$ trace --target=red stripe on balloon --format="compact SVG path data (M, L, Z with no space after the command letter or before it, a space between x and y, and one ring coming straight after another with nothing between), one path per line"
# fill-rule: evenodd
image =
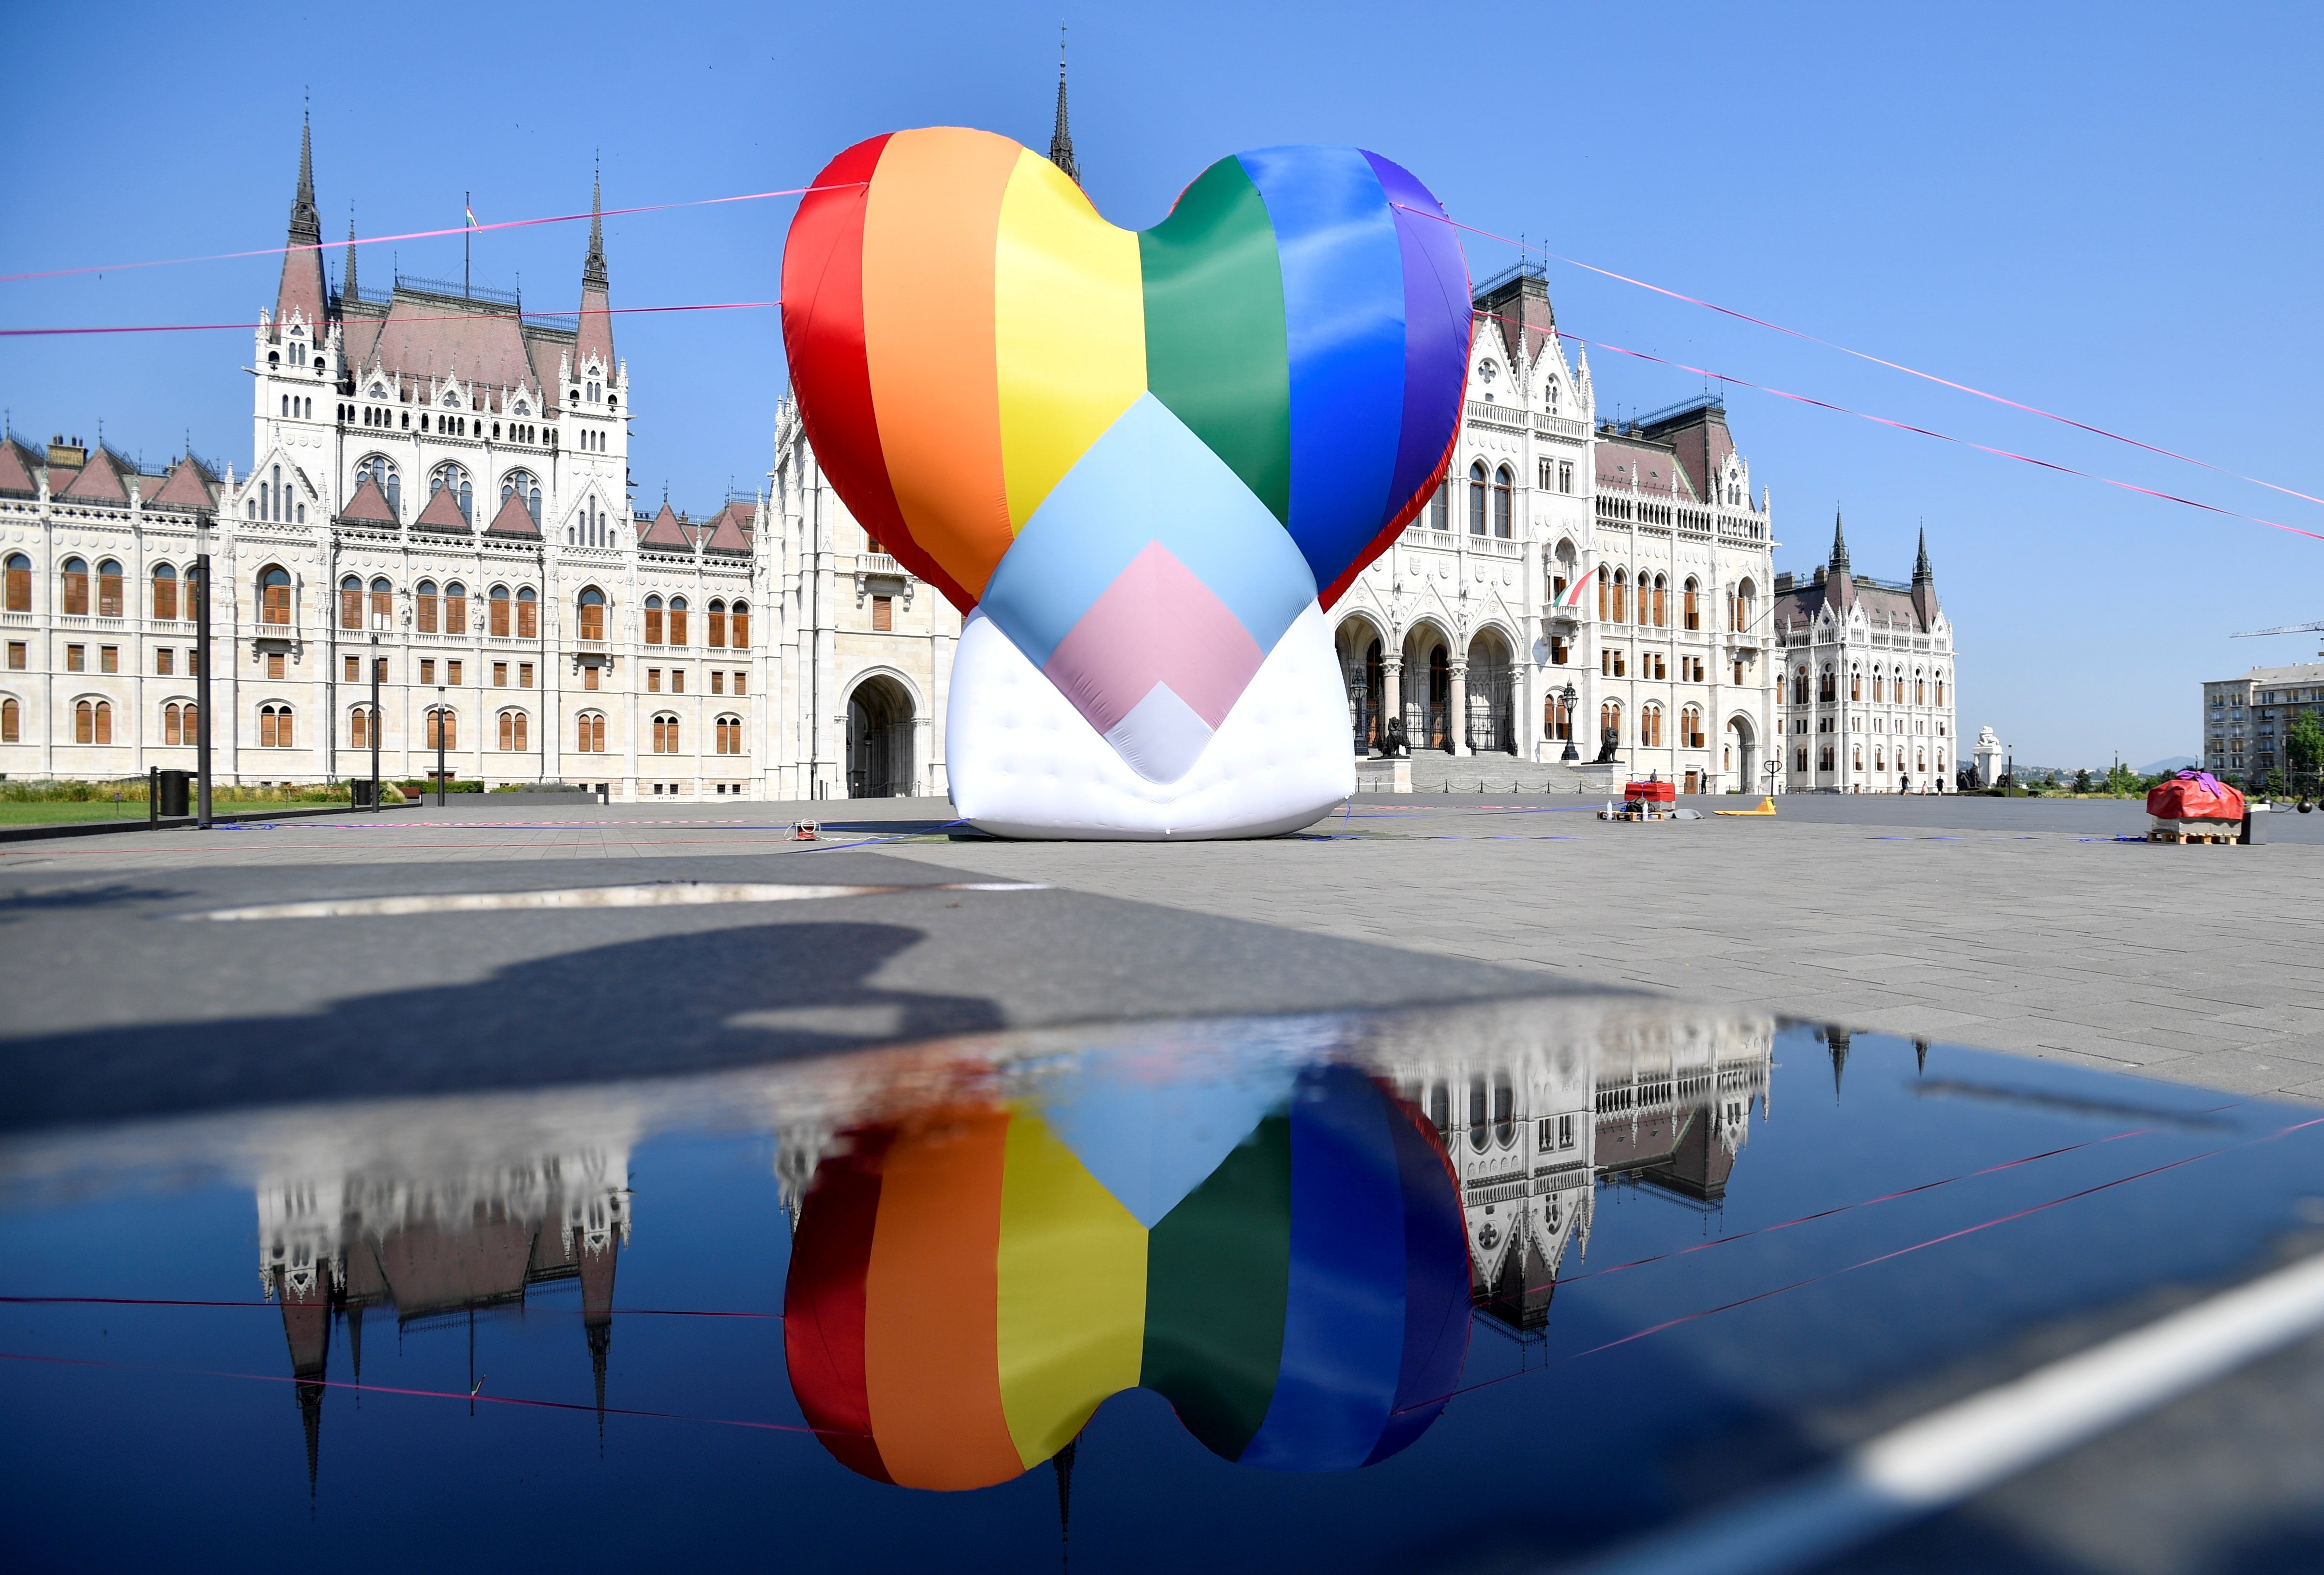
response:
M784 1352L794 1396L832 1454L853 1471L881 1482L892 1481L872 1433L865 1362L866 1280L880 1200L887 1133L854 1134L852 1151L825 1159L815 1175L812 1193L801 1209L786 1283Z
M876 543L965 612L975 605L975 597L966 594L912 538L898 503L880 439L866 346L862 270L864 226L870 184L890 136L883 134L849 147L831 161L798 208L785 244L782 270L784 344L800 415L819 464Z

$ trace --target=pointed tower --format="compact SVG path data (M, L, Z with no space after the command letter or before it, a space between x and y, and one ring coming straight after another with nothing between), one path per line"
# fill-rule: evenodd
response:
M1082 181L1074 152L1068 120L1066 70L1064 31L1061 27L1059 80L1052 142L1048 154L1049 160L1079 187Z
M1841 1101L1844 1070L1851 1049L1852 1031L1835 1028L1828 1028L1826 1036L1828 1048L1832 1068L1836 1105Z
M1855 601L1849 557L1844 536L1844 527L1840 512L1836 509L1834 543L1827 566L1825 580L1826 599L1836 613L1844 616Z
M301 315L312 329L324 322L326 297L318 211L316 205L312 175L310 124L302 121L299 180L290 216L282 272L274 318L277 334L294 312Z
M358 300L356 235L353 207L351 203L343 277L342 302Z
M1933 570L1926 550L1924 526L1920 532L1919 547L1912 578L1911 598L1923 632L1930 631L1936 621L1939 605L1934 585Z
M604 250L602 226L601 179L593 176L592 220L589 249L584 264L578 336L576 350L576 375L595 356L603 367L608 382L613 377L615 367L608 304L608 274Z

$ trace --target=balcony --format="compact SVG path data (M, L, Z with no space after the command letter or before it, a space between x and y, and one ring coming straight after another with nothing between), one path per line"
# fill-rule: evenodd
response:
M903 576L907 572L892 555L876 551L858 554L858 568L862 573Z

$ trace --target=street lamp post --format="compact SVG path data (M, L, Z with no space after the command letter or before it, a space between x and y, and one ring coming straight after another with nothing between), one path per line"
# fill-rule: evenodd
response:
M1573 683L1568 682L1563 688L1561 698L1564 708L1565 721L1564 732L1565 735L1564 747L1560 758L1562 762L1577 762L1581 758L1573 740L1575 710L1578 703L1578 692Z
M370 636L372 653L370 660L371 696L369 724L371 765L370 806L376 814L381 809L381 785L380 775L382 713L380 704L381 659L378 654L379 638L375 632Z
M198 828L213 828L212 720L212 627L210 601L211 557L206 550L196 557L197 587L195 608L197 617Z
M438 704L437 708L438 766L438 807L442 808L447 805L446 753L446 735L445 686L438 685Z

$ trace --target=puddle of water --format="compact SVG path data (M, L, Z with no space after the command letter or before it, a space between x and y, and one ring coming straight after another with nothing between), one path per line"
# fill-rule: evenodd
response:
M995 1036L695 1079L466 1098L292 1108L12 1138L0 1151L0 1502L28 1564L224 1559L302 1534L350 1569L546 1557L729 1564L892 1562L969 1568L1416 1570L1573 1555L1830 1456L1832 1416L1993 1361L2048 1325L2252 1274L2310 1216L2319 1132L2284 1108L1998 1056L1655 1003L1579 1001L1383 1014L1220 1020Z

